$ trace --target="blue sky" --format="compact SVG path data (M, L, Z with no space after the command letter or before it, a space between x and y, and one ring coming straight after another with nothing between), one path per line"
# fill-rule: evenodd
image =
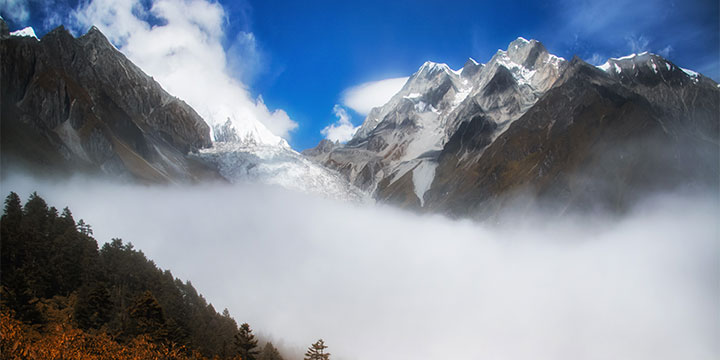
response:
M694 0L680 1L658 0L637 1L625 0L588 1L581 0L525 1L360 1L221 1L217 4L223 11L220 39L227 61L227 72L242 83L253 99L260 95L269 109L282 109L291 120L278 120L291 145L299 150L314 146L323 136L320 131L344 114L346 120L358 126L364 117L347 105L343 93L349 88L368 82L411 75L426 60L446 63L453 68L459 68L469 56L483 63L518 36L540 40L552 53L569 59L575 54L588 61L599 65L609 57L623 56L634 52L649 51L663 55L680 66L698 71L716 80L720 79L720 9L717 0ZM40 37L59 23L81 32L85 23L78 24L72 14L79 6L77 1L3 0L0 13L14 30L31 24ZM157 2L205 2L210 0L122 0L149 9ZM163 25L164 19L146 15L140 17L151 25ZM92 0L101 5L106 0Z

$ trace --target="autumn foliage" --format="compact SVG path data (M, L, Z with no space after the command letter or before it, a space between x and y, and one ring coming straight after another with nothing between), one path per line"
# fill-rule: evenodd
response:
M99 248L90 226L82 220L76 222L68 208L59 213L34 192L23 207L18 194L12 193L6 199L0 225L0 359L171 359L239 359L240 353L233 340L240 330L226 308L220 315L189 283L173 277L170 271L160 269L140 251L118 239L113 239Z
M36 359L98 360L111 359L166 359L173 360L206 359L195 352L189 352L185 348L172 344L166 345L154 343L143 334L122 345L112 339L106 333L90 334L65 323L58 323L49 325L41 329L27 325L12 317L7 309L2 309L0 316L0 351L3 359L13 360Z

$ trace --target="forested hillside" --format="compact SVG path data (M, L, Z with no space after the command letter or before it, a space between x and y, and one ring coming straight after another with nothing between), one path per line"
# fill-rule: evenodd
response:
M270 342L260 349L247 324L239 327L226 308L220 315L189 283L173 277L171 271L160 269L140 251L119 239L113 239L99 249L90 225L81 220L76 222L68 207L61 212L50 206L34 192L23 206L18 194L10 193L6 200L0 226L2 333L0 348L3 359L106 359L114 358L155 359L193 359L206 358L237 359L243 349L257 348L250 359L282 359Z

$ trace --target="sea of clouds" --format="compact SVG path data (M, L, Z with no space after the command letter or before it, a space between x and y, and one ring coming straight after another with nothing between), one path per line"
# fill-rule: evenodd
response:
M341 203L271 187L244 185L142 186L87 180L43 181L16 174L2 180L3 195L16 190L24 200L34 190L58 209L69 205L75 217L90 223L100 244L116 236L134 244L159 266L192 283L219 311L227 307L237 321L250 323L255 332L280 344L292 358L301 359L304 348L322 336L335 359L705 359L720 357L720 239L718 193L672 193L649 198L625 215L584 214L548 217L532 213L514 217L511 211L492 224L447 219L441 216L413 214L382 205Z

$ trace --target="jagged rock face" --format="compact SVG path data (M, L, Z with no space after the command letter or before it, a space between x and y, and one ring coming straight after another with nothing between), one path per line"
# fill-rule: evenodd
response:
M217 180L238 183L244 182L269 184L343 200L364 201L366 196L337 173L308 160L290 148L284 140L274 135L255 119L248 119L246 124L228 118L226 122L215 124L211 130L195 111L184 102L170 95L113 47L97 29L93 28L86 34L76 39L60 27L39 40L35 38L11 36L6 31L0 34L0 49L2 57L2 147L3 167L30 164L48 175L84 171L149 182L171 182ZM330 152L335 145L329 142L319 147L322 152Z
M311 157L317 156L328 153L335 149L335 148L339 146L339 142L333 142L327 139L323 139L315 148L305 150L301 153L306 156Z
M307 153L313 159L346 175L350 181L366 190L373 192L378 199L385 200L397 199L396 191L417 198L413 201L403 199L402 204L423 205L423 196L418 190L425 177L417 173L427 174L427 168L436 166L438 153L466 120L478 117L487 118L489 128L493 129L489 142L532 106L557 79L565 63L563 59L550 55L540 42L519 39L511 43L507 51L500 50L487 64L479 64L470 58L460 71L453 71L447 65L427 62L410 78L401 91L382 107L373 109L352 140L342 147L336 147L331 152L311 151ZM399 183L399 179L411 179ZM410 186L410 190L404 189L405 185Z
M693 111L685 112L682 120L664 109L668 105L657 103L617 81L617 77L605 73L576 58L556 85L534 106L486 148L478 158L462 157L478 148L474 145L486 138L481 129L468 139L453 138L446 146L441 154L433 185L425 197L432 210L456 215L477 214L490 214L503 206L508 194L529 193L532 199L548 200L560 208L602 208L620 210L649 192L681 185L704 185L717 183L719 154L717 126L720 112L717 87L709 82L703 85L695 84L674 94L679 98L694 94L684 100ZM698 132L698 126L685 126L677 121L689 124L715 124ZM697 141L701 132L708 141Z
M512 196L522 193L553 204L558 209L597 207L621 210L643 195L653 191L680 186L717 186L719 173L720 91L717 84L701 75L678 67L657 55L645 54L611 60L599 67L591 66L576 58L570 63L552 55L537 41L519 38L484 65L469 60L459 73L436 63L435 72L444 76L430 77L427 63L407 81L406 87L386 105L372 110L361 130L348 144L325 151L307 152L313 159L339 171L360 187L371 190L377 199L405 207L462 216L490 215L504 206ZM410 94L408 87L419 90ZM420 101L429 105L418 108ZM451 79L448 87L443 79Z
M641 54L618 59L611 59L606 63L600 66L607 74L650 101L669 120L662 124L673 129L667 129L673 132L692 131L702 138L710 134L718 134L717 92L717 84L710 79L689 70L683 69L657 55L648 53Z
M180 100L170 95L124 56L95 28L77 39L61 26L47 34L40 41L31 37L1 36L0 45L3 167L17 162L47 169L72 171L80 169L154 182L193 180L216 176L214 171L196 158L187 154L211 145L209 128L194 110Z

